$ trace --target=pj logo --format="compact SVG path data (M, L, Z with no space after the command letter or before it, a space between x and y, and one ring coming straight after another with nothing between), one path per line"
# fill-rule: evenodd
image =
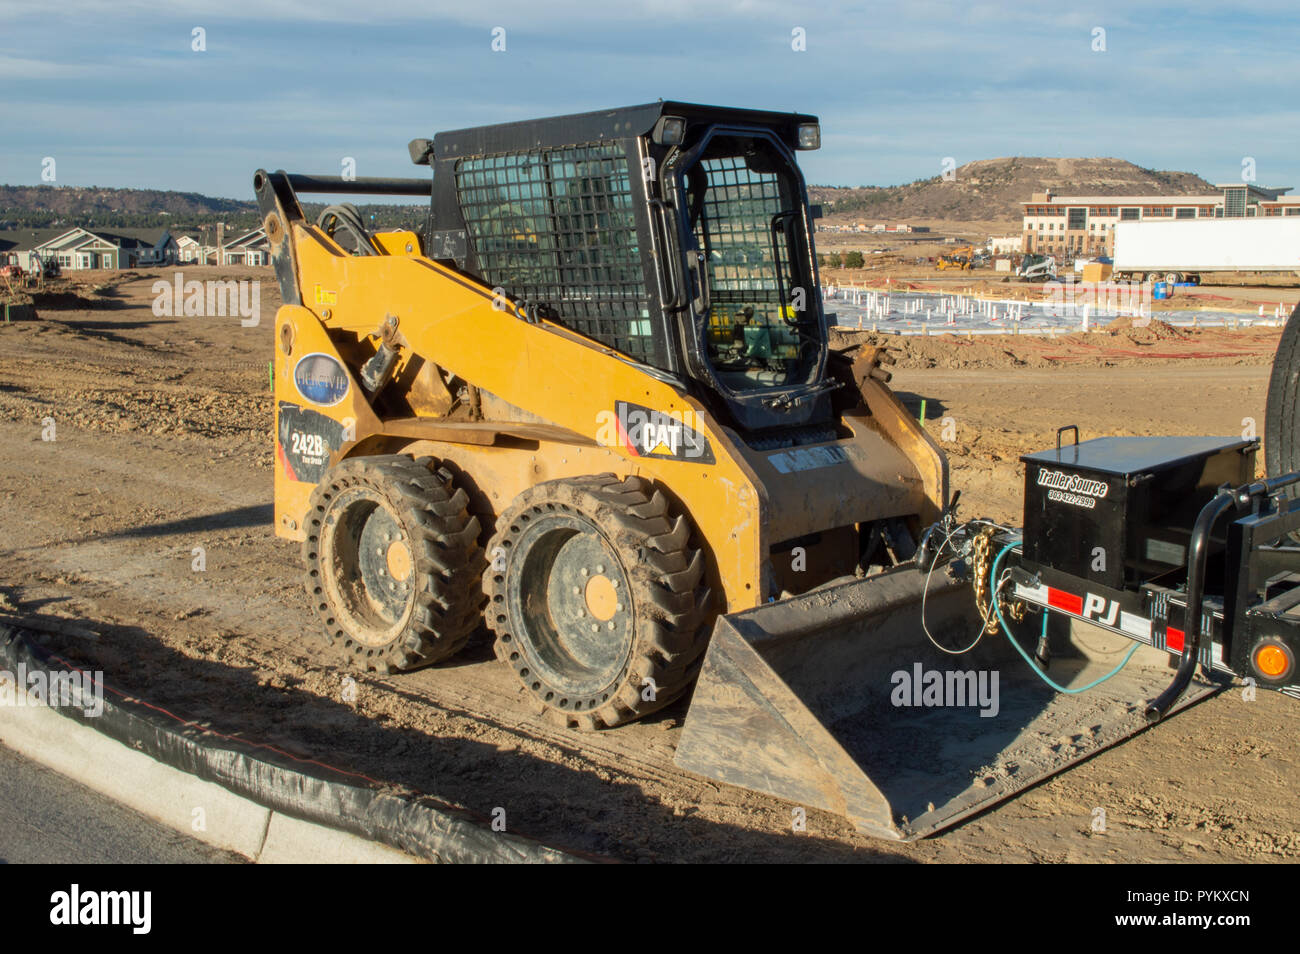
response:
M1110 600L1103 596L1091 593L1087 593L1084 601L1082 614L1084 618L1109 626L1114 626L1119 618L1120 606L1118 601Z

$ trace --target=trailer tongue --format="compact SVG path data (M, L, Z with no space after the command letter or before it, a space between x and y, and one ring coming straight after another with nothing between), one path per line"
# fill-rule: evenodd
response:
M1226 438L1106 438L1063 446L1027 457L1024 534L979 520L960 526L951 513L931 532L917 564L719 619L677 752L676 764L703 775L840 814L871 835L907 840L933 833L1070 766L1223 688L1234 674L1300 697L1294 665L1300 634L1300 550L1278 542L1300 526L1300 509L1277 496L1300 475L1251 485L1257 442Z

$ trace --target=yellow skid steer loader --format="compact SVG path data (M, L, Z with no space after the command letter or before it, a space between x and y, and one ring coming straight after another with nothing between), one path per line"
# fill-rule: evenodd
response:
M889 358L875 349L829 350L806 187L795 154L821 145L815 116L665 103L441 133L409 144L412 161L434 174L410 179L350 179L257 171L254 184L283 300L275 325L276 532L301 543L309 597L333 650L362 667L397 672L450 658L483 623L495 636L495 653L544 712L575 728L615 727L694 692L675 760L690 771L846 815L867 831L893 839L923 836L1142 728L1144 700L1168 679L1168 654L1148 648L1120 674L1081 696L1060 692L1040 679L1047 654L1058 686L1087 685L1111 668L1126 637L1045 627L1033 662L993 625L1003 614L1026 616L993 574L993 526L957 526L943 451L887 386ZM329 205L314 223L305 217L297 194L421 196L431 202L424 229L370 232L350 204ZM1185 705L1213 687L1198 679L1176 701ZM1007 634L1033 624L1008 619Z

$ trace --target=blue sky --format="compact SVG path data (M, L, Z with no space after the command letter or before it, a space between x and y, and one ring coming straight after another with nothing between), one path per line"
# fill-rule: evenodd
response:
M1175 6L1141 3L822 3L806 6L762 0L669 0L645 6L627 2L359 2L352 0L223 0L219 3L63 0L56 7L0 0L0 184L38 184L44 157L55 158L58 184L164 188L251 199L251 174L258 166L338 174L344 157L355 158L357 175L412 175L404 143L441 129L666 99L813 112L823 119L823 149L802 159L810 183L895 184L939 173L943 156L965 161L1007 155L1118 156L1149 167L1197 172L1212 181L1239 180L1243 157L1254 157L1259 184L1300 186L1300 57L1294 49L1300 6L1266 0L1242 6L1194 1ZM494 27L505 28L506 51L491 51ZM206 32L206 51L191 50L195 27ZM806 51L792 50L794 28L805 31ZM1093 50L1095 29L1104 29L1105 51Z

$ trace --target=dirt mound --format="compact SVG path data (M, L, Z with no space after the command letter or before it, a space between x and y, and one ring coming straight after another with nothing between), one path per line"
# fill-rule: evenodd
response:
M0 322L9 323L20 321L36 321L37 315L31 295L19 287L0 284Z
M961 338L953 335L933 336L909 336L874 334L867 332L848 332L836 330L832 332L831 347L838 349L861 343L887 347L900 369L921 369L940 368L949 369L1021 367L1031 363L1008 346L1009 339L1005 336L983 336L976 338Z
M1187 340L1191 333L1155 318L1135 318L1131 316L1122 316L1105 325L1105 330L1114 333L1123 333L1137 340Z
M34 303L43 309L50 310L90 310L108 307L111 302L107 299L92 295L86 295L76 290L57 290L55 291L38 291L29 296Z

